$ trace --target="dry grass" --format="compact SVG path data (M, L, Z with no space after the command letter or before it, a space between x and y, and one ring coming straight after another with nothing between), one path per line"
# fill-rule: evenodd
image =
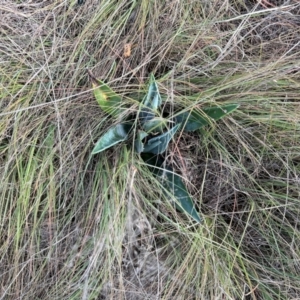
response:
M147 1L85 0L81 6L75 1L0 1L0 181L0 299L262 299L298 299L300 295L300 207L299 89L300 85L300 6L298 1L190 1ZM184 177L204 220L202 226L197 226L172 208L139 158L120 146L94 157L90 155L94 142L114 122L101 112L92 95L87 73L87 68L124 96L140 95L151 72L159 79L161 92L168 108L177 105L199 108L217 103L241 103L240 109L226 119L210 126L201 133L182 134L168 153L170 160ZM131 56L123 57L124 44L131 44Z

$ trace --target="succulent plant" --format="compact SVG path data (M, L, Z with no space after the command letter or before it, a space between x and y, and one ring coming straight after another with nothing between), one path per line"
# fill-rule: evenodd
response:
M146 95L139 105L139 109L135 117L126 118L118 124L113 126L103 135L99 138L91 154L97 154L119 143L130 140L132 141L133 149L147 164L154 175L160 182L164 192L172 195L177 209L188 214L196 221L200 223L201 219L185 186L180 176L173 171L172 166L166 164L163 155L174 136L180 129L186 132L197 130L210 123L212 119L218 120L238 108L238 104L231 104L215 107L204 108L201 112L195 109L188 110L184 109L171 115L166 118L162 116L159 110L162 104L162 99L159 92L157 83L153 75L151 75L148 91ZM114 117L118 116L126 109L121 97L117 94L107 85L90 74L93 84L95 97L102 110Z

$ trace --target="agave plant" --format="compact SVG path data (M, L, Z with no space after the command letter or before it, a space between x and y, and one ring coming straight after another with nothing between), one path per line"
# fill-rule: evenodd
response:
M237 108L238 104L231 104L215 107L204 108L201 112L194 109L178 111L166 117L162 117L160 110L162 103L162 99L159 92L157 83L153 75L151 75L148 91L146 95L139 105L139 109L135 117L126 118L118 124L110 128L97 142L91 154L97 154L119 143L126 141L130 141L133 149L146 163L151 171L161 184L163 191L171 196L177 209L188 214L196 221L200 223L201 219L187 190L180 176L173 171L172 166L166 164L163 154L167 149L170 142L176 133L180 130L187 132L197 130L204 126L209 124L212 120L217 120L222 118ZM119 116L124 110L124 104L121 97L112 90L103 82L96 79L90 74L93 84L95 97L101 108L107 113L114 117Z

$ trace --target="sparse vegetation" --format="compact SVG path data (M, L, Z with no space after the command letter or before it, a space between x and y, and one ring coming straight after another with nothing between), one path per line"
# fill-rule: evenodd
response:
M0 1L1 18L0 73L0 174L1 178L0 209L0 299L272 299L298 299L300 295L299 239L300 233L300 148L299 144L300 30L298 1L176 1L122 1L104 0L64 1ZM167 162L183 180L203 218L202 225L192 223L184 213L177 212L169 201L169 195L161 191L160 184L134 152L121 145L109 149L96 156L90 155L98 138L118 122L97 107L86 69L107 83L123 100L142 99L151 72L157 77L165 111L170 111L175 107L202 110L206 107L239 104L239 109L220 121L211 123L200 132L186 132L180 129L175 140L171 141L165 155ZM139 103L130 103L132 113L139 111Z

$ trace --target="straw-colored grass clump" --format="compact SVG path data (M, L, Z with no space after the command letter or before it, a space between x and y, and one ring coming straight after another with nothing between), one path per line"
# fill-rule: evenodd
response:
M80 6L77 1L0 1L0 181L0 299L254 299L298 299L300 295L299 239L300 235L300 161L299 148L300 82L299 1L176 1L145 1L84 0ZM157 79L166 110L178 105L199 109L219 104L240 103L239 109L222 121L209 125L201 132L183 133L170 146L166 156L184 180L204 221L201 226L174 209L143 162L138 156L121 146L91 157L95 141L116 122L101 111L93 96L86 69L105 82L124 98L143 96L151 71Z

